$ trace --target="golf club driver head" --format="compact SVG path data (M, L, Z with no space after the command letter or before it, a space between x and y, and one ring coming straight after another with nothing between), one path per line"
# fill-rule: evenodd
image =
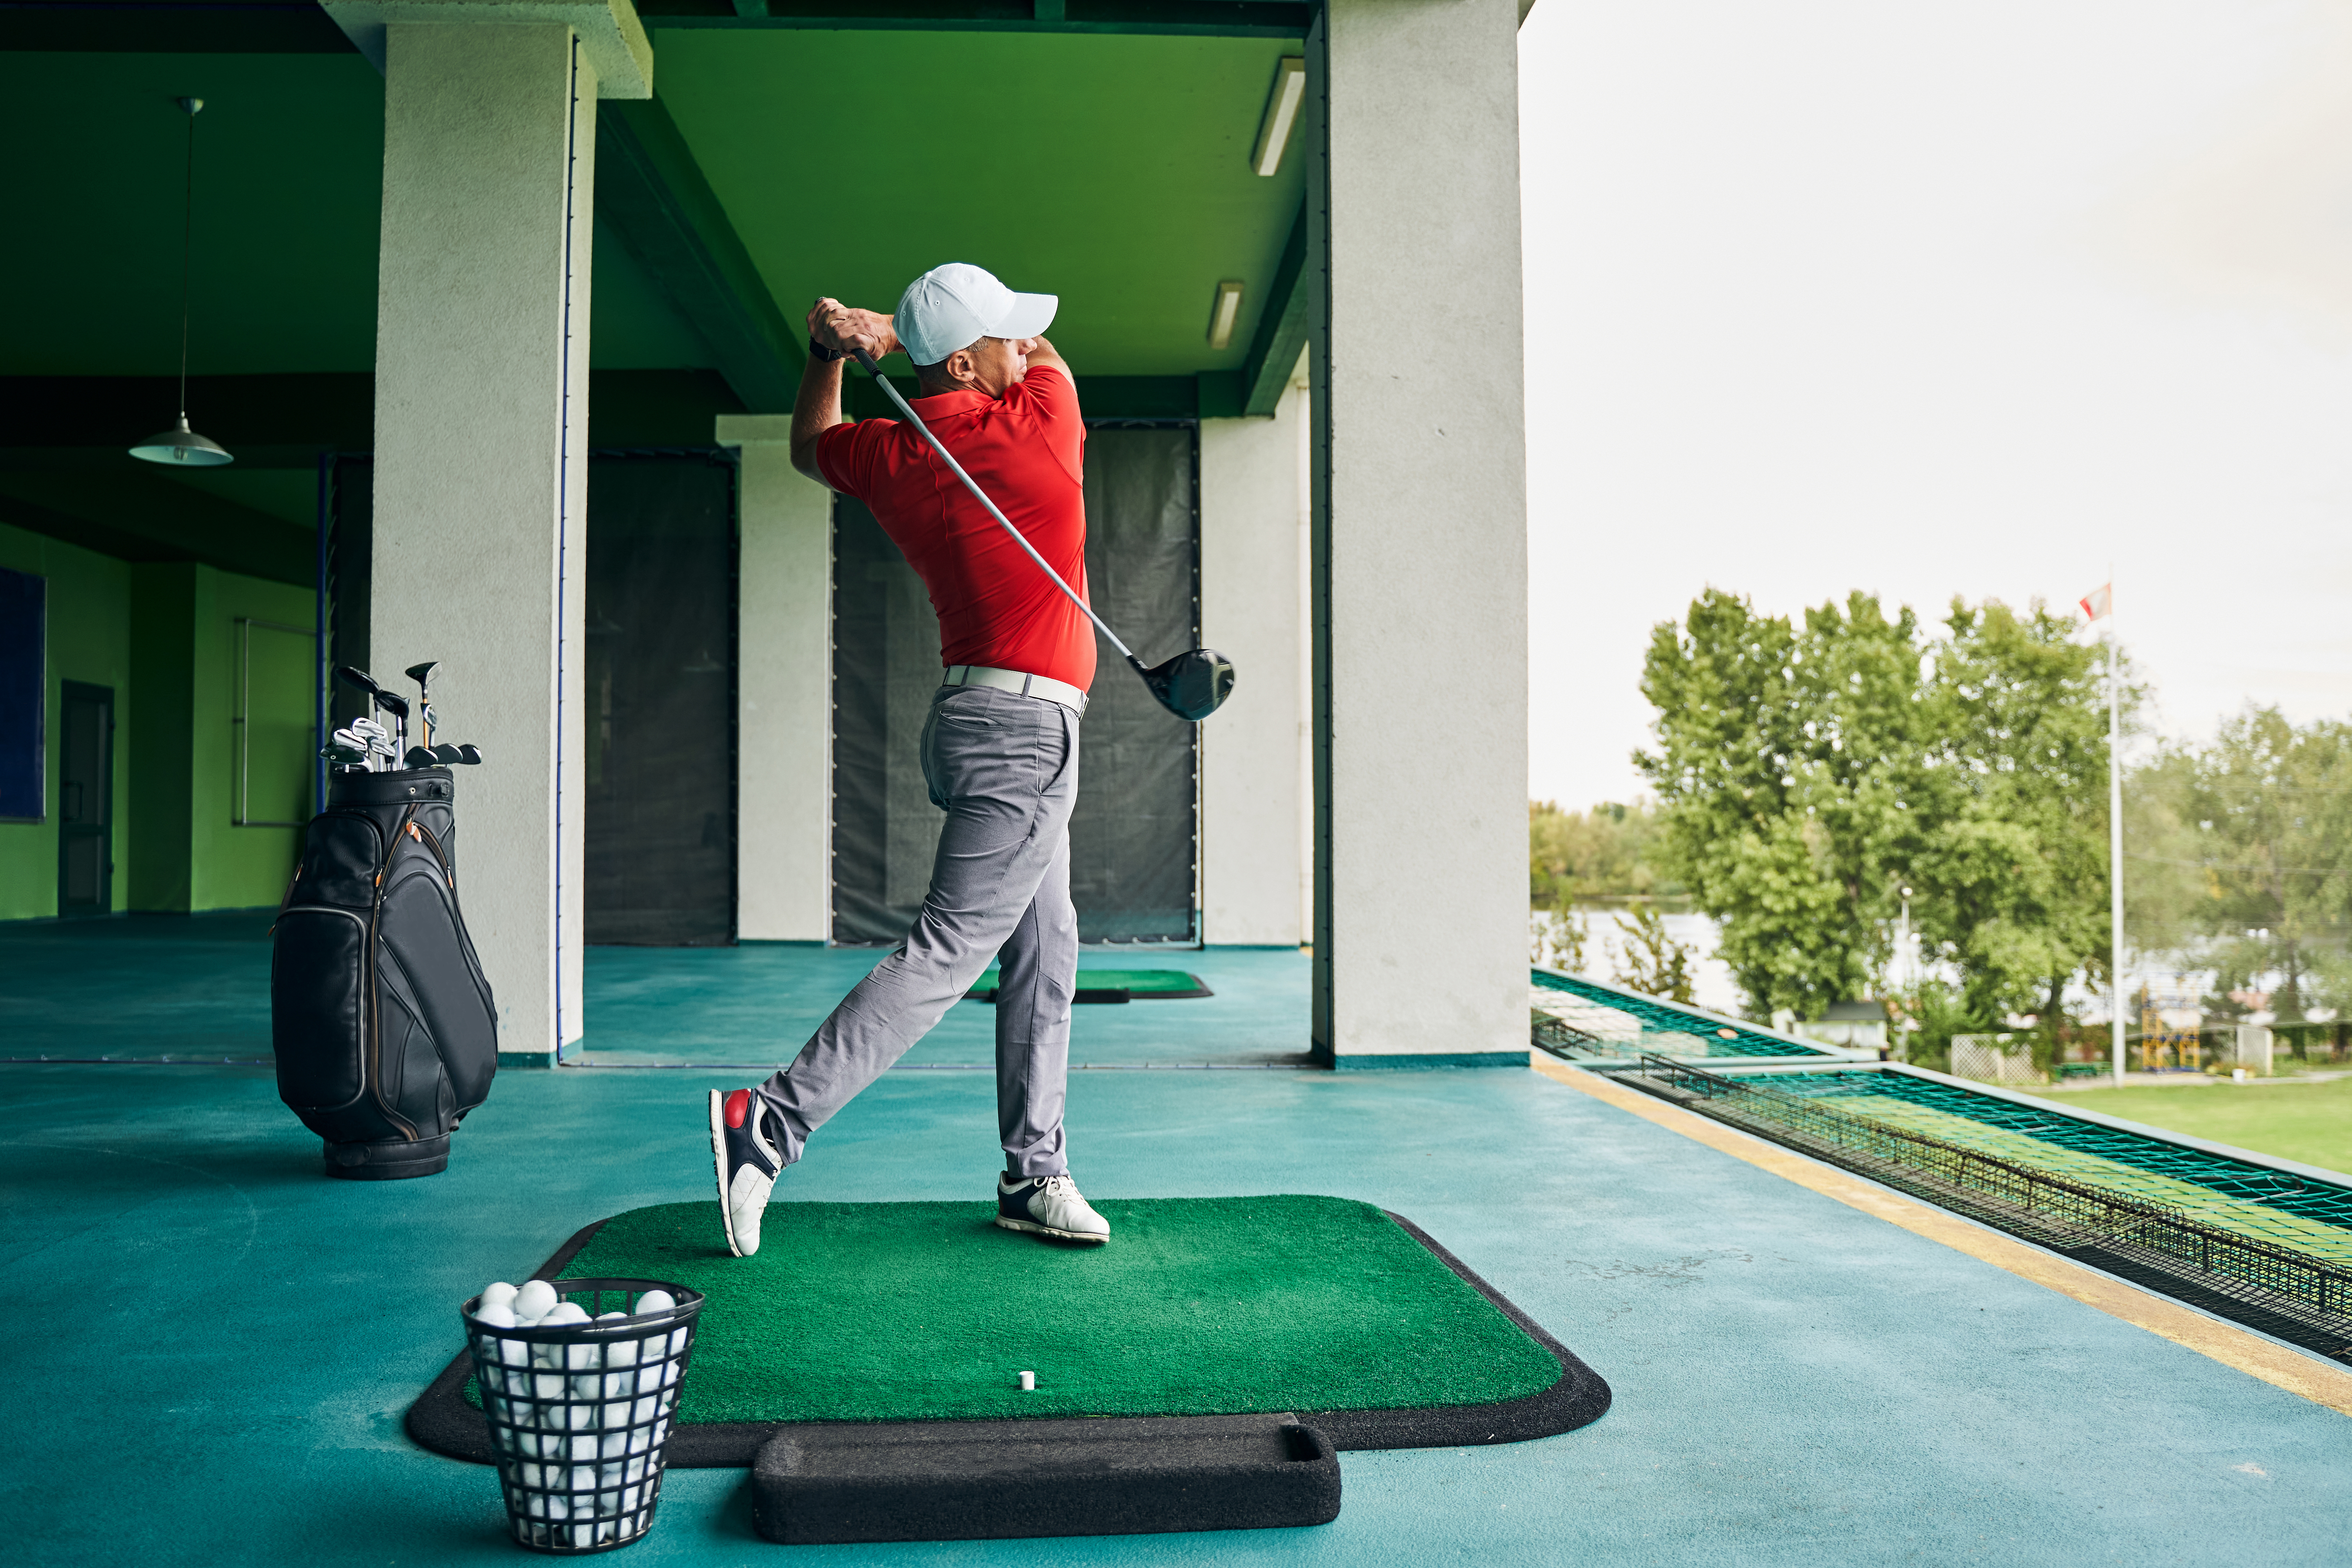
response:
M341 767L364 767L368 754L365 750L343 744L331 744L320 750L320 757Z
M1186 721L1198 722L1215 711L1229 698L1236 680L1234 664L1214 650L1198 647L1149 668L1138 658L1129 659L1155 698L1169 711Z
M404 673L410 679L418 685L420 700L425 699L426 685L431 672L437 668L438 660L430 660L406 668Z
M484 759L478 747L470 743L461 743L456 747L458 753L458 763L470 765L481 763Z
M420 745L410 747L405 755L406 765L411 768L425 768L437 765L440 760L434 750Z
M483 760L479 748L472 744L441 743L431 748L431 754L436 762L445 764L478 764Z

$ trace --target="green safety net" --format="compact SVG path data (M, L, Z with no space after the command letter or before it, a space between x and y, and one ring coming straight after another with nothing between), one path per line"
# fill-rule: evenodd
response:
M1920 1131L1930 1131L1895 1110L1869 1102L1895 1101L2012 1134L1996 1152L2066 1173L2084 1157L2163 1179L2166 1201L2284 1246L2352 1258L2352 1234L2315 1246L2309 1222L2352 1233L2352 1189L1962 1088L1896 1071L1773 1074L1768 1087L1795 1096L1862 1101L1842 1108ZM1952 1141L1953 1130L1947 1125L1929 1133ZM2125 1184L2109 1177L2102 1185Z
M1541 989L1567 994L1585 1003L1624 1015L1638 1023L1642 1036L1638 1041L1587 1036L1580 1039L1571 1018L1561 1030L1547 1031L1540 1016L1536 1023L1536 1043L1559 1054L1580 1058L1627 1058L1645 1052L1678 1058L1800 1058L1832 1054L1670 1002L1632 994L1572 976L1532 968L1531 982Z

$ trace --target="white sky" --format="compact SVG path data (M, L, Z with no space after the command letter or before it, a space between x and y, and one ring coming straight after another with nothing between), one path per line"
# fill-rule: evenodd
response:
M2194 737L2252 698L2305 719L2352 710L2352 0L1539 0L1521 34L1531 537L1532 795L1574 805L1632 795L1651 712L1636 688L1648 632L1712 583L1781 614L1862 587L1937 615L1952 594L2069 604L2115 571L2124 637L2156 683L2163 730Z

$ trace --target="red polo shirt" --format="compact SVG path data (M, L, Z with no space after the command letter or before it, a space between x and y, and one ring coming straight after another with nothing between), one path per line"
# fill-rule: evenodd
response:
M832 427L821 434L815 454L819 469L828 485L864 502L924 582L940 625L942 666L974 665L1024 671L1087 689L1097 668L1092 624L1044 574L915 431L898 420L876 418ZM1084 559L1086 524L1081 475L1085 434L1074 387L1061 370L1040 364L997 398L965 390L912 400L911 406L1004 514L1076 593L1087 595Z

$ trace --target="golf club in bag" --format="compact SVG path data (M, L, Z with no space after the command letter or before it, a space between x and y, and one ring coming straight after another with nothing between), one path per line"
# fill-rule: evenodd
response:
M299 865L274 927L271 984L273 1044L280 1098L323 1141L326 1173L345 1179L383 1180L434 1174L446 1167L450 1133L488 1096L497 1067L497 1017L489 986L469 939L457 896L453 773L444 764L372 771L362 751L331 744L331 803L308 826ZM389 695L355 669L348 673L379 702Z
M871 354L860 349L854 356L962 484L1072 603L1077 606L1143 679L1155 700L1178 718L1196 723L1214 712L1231 694L1236 678L1234 664L1213 650L1199 647L1153 667L1147 667L1087 604L1062 578L976 483L881 372Z

